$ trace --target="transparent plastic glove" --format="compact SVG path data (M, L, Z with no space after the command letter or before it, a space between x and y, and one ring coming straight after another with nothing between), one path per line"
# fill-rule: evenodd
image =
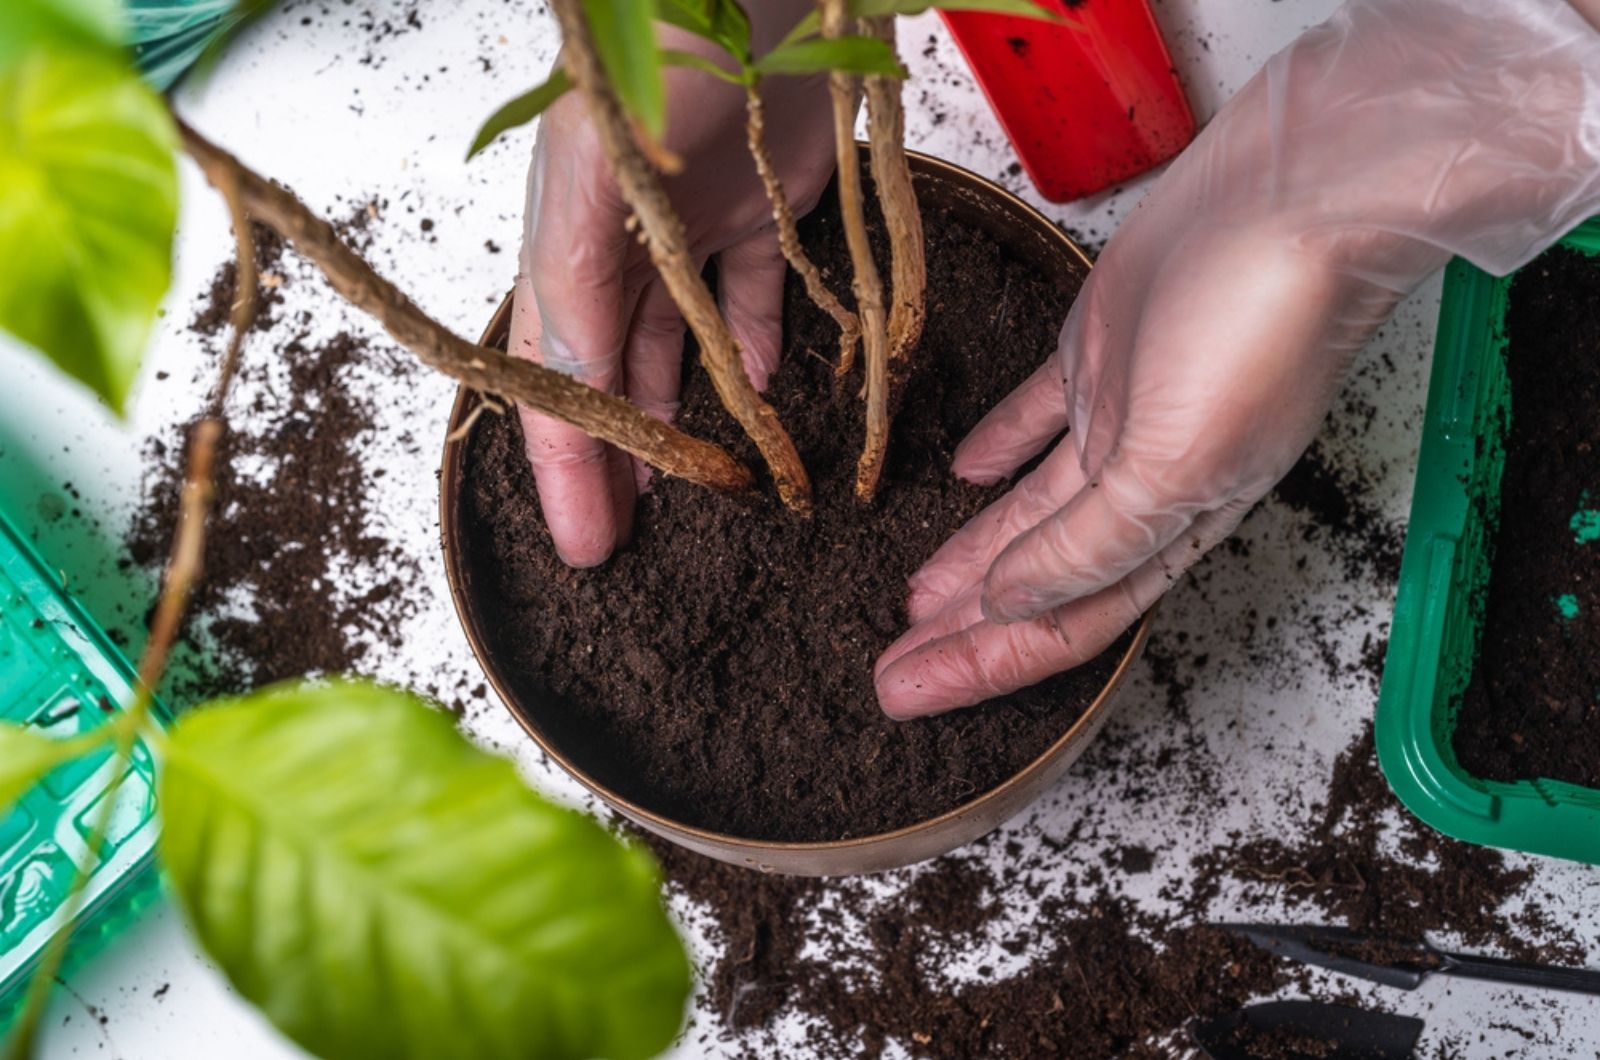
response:
M1089 660L1136 620L1194 561L1233 531L1248 510L1288 471L1315 434L1353 357L1402 298L1456 253L1498 274L1516 268L1600 206L1600 34L1561 0L1355 0L1270 60L1158 182L1110 242L1068 316L1056 354L983 420L955 453L954 473L978 483L998 482L1071 428L1039 466L941 548L911 579L910 628L877 662L877 690L884 711L902 719L972 704Z
M570 92L543 116L530 172L525 226L509 350L628 398L660 418L671 419L677 408L685 325L642 246L626 226L630 211L621 198L579 96ZM703 260L718 256L719 299L753 380L762 387L779 357L784 269L768 202L746 144L744 91L696 70L668 69L667 146L684 160L683 171L665 182L687 229L691 246ZM576 567L602 563L628 534L636 491L647 481L647 472L625 455L552 418L523 409L520 414L542 506L560 556ZM812 209L833 172L831 116L825 78L779 78L764 81L768 144L797 214ZM750 5L757 54L779 38L810 9L806 0L771 0ZM664 27L662 45L714 58L714 48L686 34Z

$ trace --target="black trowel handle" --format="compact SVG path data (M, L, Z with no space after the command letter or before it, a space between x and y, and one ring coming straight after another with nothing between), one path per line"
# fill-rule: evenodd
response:
M1443 963L1438 972L1459 977L1560 990L1600 996L1600 971L1543 965L1483 956L1442 953Z

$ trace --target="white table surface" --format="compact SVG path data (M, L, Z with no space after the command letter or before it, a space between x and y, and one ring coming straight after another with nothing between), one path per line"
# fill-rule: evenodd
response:
M240 39L210 82L183 90L180 108L201 128L323 211L348 213L353 203L387 199L373 252L384 271L430 311L463 334L476 335L513 275L530 132L518 132L468 166L461 159L474 128L498 103L542 77L556 48L553 22L537 5L489 0L295 0ZM1373 689L1360 677L1329 674L1312 655L1312 628L1335 624L1343 662L1358 660L1363 638L1386 627L1392 588L1345 576L1313 545L1294 541L1289 510L1271 505L1251 518L1252 558L1218 554L1206 560L1207 592L1180 586L1160 614L1163 629L1189 631L1192 647L1213 657L1190 694L1197 733L1235 789L1215 811L1197 815L1164 788L1135 810L1074 773L1011 830L1029 844L1090 814L1096 819L1080 849L1059 854L1063 870L1098 863L1103 845L1142 842L1161 852L1154 872L1129 880L1126 893L1153 910L1162 882L1184 874L1187 851L1205 848L1229 827L1273 833L1300 826L1306 807L1281 798L1286 782L1305 776L1305 800L1321 796L1332 756L1348 744L1373 709ZM189 167L171 314L152 344L135 415L123 426L15 349L0 347L1 489L24 498L33 483L20 468L43 469L45 487L71 480L91 520L115 534L138 499L140 439L200 408L201 387L188 385L200 352L183 326L230 248L220 204ZM165 905L71 978L48 1017L44 1056L167 1060L300 1056L230 992ZM434 440L441 438L452 386L425 374L419 384L390 395L368 462L388 472L373 488L384 535L406 544L423 563L422 607L406 627L406 652L377 651L372 669L391 681L451 689L477 677L451 609L435 542ZM1324 435L1329 452L1372 473L1373 495L1386 517L1403 520L1408 506L1439 286L1436 279L1406 303L1363 358L1350 395L1377 410L1370 426L1335 421ZM1155 8L1202 122L1278 47L1333 8L1333 0L1161 0ZM936 18L922 16L901 32L911 67L926 89L907 92L910 145L998 178L1013 158ZM1509 996L1484 985L1434 983L1389 1005L1428 1018L1428 1043L1472 1028L1482 1032L1461 1056L1502 1056L1525 1043L1492 1025ZM1536 870L1528 893L1592 946L1600 929L1600 891L1594 871L1515 855ZM508 715L491 703L468 716L472 735L514 755L540 788L581 803L577 787L538 760ZM1044 210L1097 247L1143 192L1149 178L1086 202ZM1173 742L1151 683L1140 679L1113 726L1153 749ZM1600 1053L1600 1017L1591 1003L1562 1000L1550 1008L1574 1057ZM313 286L301 283L290 299L317 310L319 326L370 328ZM426 459L405 456L392 438L406 428L425 441ZM1241 617L1252 608L1270 629L1247 644ZM692 1033L675 1056L707 1054ZM1037 202L1023 177L1004 181ZM1263 670L1248 661L1264 652L1277 661ZM945 118L933 125L930 97Z

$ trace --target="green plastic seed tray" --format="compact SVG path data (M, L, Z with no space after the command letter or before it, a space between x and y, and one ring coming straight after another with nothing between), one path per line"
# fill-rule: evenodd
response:
M1451 739L1461 699L1472 673L1479 643L1498 515L1505 433L1511 417L1504 322L1512 278L1495 278L1458 259L1447 270L1426 410L1418 473L1376 719L1376 742L1381 768L1398 797L1417 817L1443 833L1472 843L1600 864L1600 791L1543 778L1509 783L1483 780L1464 771L1456 760ZM1573 231L1561 244L1591 255L1600 255L1600 217Z
M62 589L60 577L52 572L0 511L0 719L30 725L54 737L70 737L100 725L131 698L132 668L90 617ZM0 818L0 1034L12 1023L57 918L115 775L110 749L58 767ZM72 938L66 968L73 968L99 949L160 895L158 878L152 864L156 838L153 798L153 764L149 748L139 743L125 777L101 857L88 881L82 916ZM158 705L154 713L164 723L168 720Z

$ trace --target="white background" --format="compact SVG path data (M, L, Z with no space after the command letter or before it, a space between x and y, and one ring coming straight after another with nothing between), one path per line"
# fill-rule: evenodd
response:
M289 4L235 44L219 74L180 93L180 108L195 124L324 211L341 215L372 199L388 200L376 232L375 258L424 307L461 333L475 336L512 278L530 131L517 132L470 165L461 160L471 133L493 107L543 76L556 47L553 22L537 5L489 0L328 0ZM1228 786L1202 814L1173 786L1136 808L1080 769L1010 830L1026 845L1088 821L1080 848L1056 855L1064 872L1099 863L1103 849L1142 842L1157 852L1155 872L1127 880L1124 891L1152 910L1161 884L1185 874L1185 851L1207 847L1231 828L1276 835L1299 826L1326 783L1328 764L1371 714L1374 692L1364 680L1324 669L1310 644L1314 628L1333 625L1347 664L1386 623L1393 588L1346 575L1295 533L1296 514L1270 503L1247 524L1251 556L1218 554L1205 561L1206 592L1180 585L1159 617L1166 634L1187 630L1191 649L1211 656L1191 695L1200 750L1218 764ZM189 169L172 312L153 342L135 415L124 427L15 350L0 349L7 489L22 492L21 457L81 491L85 514L113 532L138 502L140 440L199 409L203 387L188 384L200 353L183 326L229 247L220 206ZM228 990L164 906L72 978L48 1018L44 1055L176 1060L298 1056ZM416 386L384 396L386 414L370 444L369 465L388 472L373 488L381 532L409 547L423 562L422 608L406 629L407 649L373 656L380 677L450 691L477 676L449 604L436 547L435 460L452 387L426 374ZM1334 421L1324 439L1330 453L1369 472L1384 516L1401 520L1407 512L1438 291L1436 280L1407 302L1362 360L1349 397L1376 410L1370 424ZM1333 8L1332 0L1163 0L1156 10L1199 118L1204 121L1276 49ZM904 50L923 87L907 93L910 144L997 178L1013 157L937 20L923 16L901 31ZM1451 1033L1468 1056L1512 1056L1523 1040L1493 1026L1508 996L1478 985L1431 983L1413 996L1382 995L1384 1005L1427 1017L1429 1043ZM1540 861L1530 895L1592 946L1600 916L1594 872ZM468 715L473 735L516 755L537 786L578 801L576 788L538 760L507 715L492 703ZM1082 204L1043 209L1096 247L1147 188L1148 178ZM1138 680L1112 728L1139 749L1180 748L1148 679ZM1600 1020L1582 1002L1557 1000L1546 1010L1573 1056L1600 1051ZM322 291L301 283L290 304L315 308L318 330L364 327ZM407 430L420 440L424 456L409 455L396 439ZM707 1055L692 1032L678 1056ZM1037 201L1022 177L1004 182ZM1016 962L986 954L1003 975ZM929 99L945 117L936 128Z

